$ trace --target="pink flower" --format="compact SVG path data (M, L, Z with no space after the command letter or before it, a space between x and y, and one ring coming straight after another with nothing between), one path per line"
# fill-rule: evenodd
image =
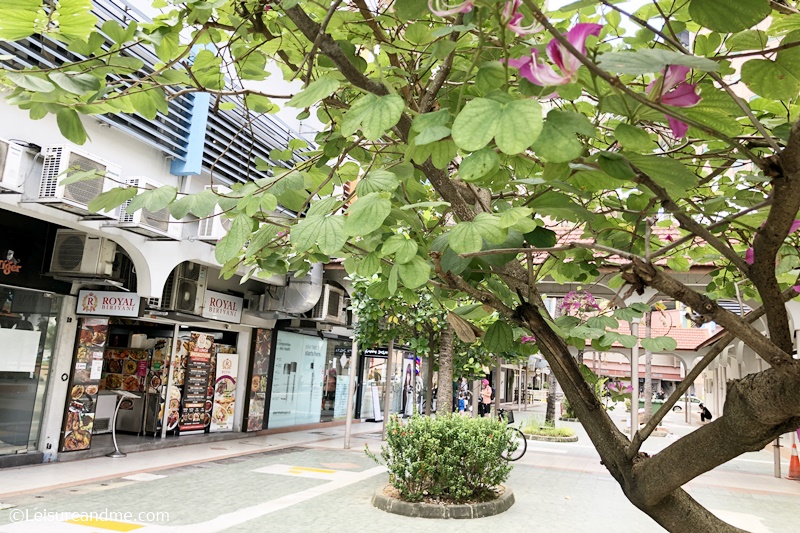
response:
M533 343L537 342L535 336L523 336L520 338L520 342L524 344L527 343Z
M474 5L473 0L465 0L462 2L451 3L447 0L428 0L428 5L431 12L436 15L442 17L454 15L460 13L468 13L473 9Z
M686 80L690 67L675 65L669 65L663 77L655 80L648 85L647 92L653 99L655 95L655 100L663 104L683 108L691 107L700 102L701 98L696 92L696 84L687 83ZM677 138L682 138L687 134L688 124L667 115L668 122L673 134ZM656 95L651 94L655 89Z
M509 66L519 69L520 75L535 85L544 86L552 86L569 84L577 80L578 70L581 65L580 61L555 39L548 43L546 50L548 58L560 69L560 74L549 65L538 60L538 50L532 47L530 57L524 57L517 59L512 59L508 61ZM564 35L570 43L582 54L586 53L585 41L589 35L598 36L602 28L600 24L584 23L578 23Z
M506 22L508 29L521 36L542 32L543 28L539 23L534 21L533 23L527 26L522 26L523 14L518 10L523 0L511 0L506 3L503 10L502 19Z
M750 265L754 264L754 251L753 247L749 247L746 251L745 258L746 263ZM800 220L795 219L790 227L788 235L790 235L796 232L800 229Z

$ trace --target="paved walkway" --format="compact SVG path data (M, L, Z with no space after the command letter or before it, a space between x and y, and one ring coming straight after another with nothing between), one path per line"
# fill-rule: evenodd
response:
M436 529L442 532L498 530L536 532L577 532L616 529L646 533L664 531L627 501L616 483L599 463L599 457L578 424L579 443L569 444L530 442L527 454L516 464L508 482L516 497L515 506L501 515L467 521L432 521L387 514L372 507L369 501L374 491L388 482L386 471L364 455L364 446L379 450L381 424L355 424L351 450L343 450L343 427L240 439L131 454L123 459L96 458L73 462L0 470L0 533L101 533L111 531L212 533L217 532L404 532ZM800 483L772 477L772 456L764 451L741 457L689 483L686 490L720 517L752 532L782 532L800 530ZM670 415L665 424L678 435L691 430L679 415ZM653 453L669 444L672 438L649 439L644 448ZM517 413L520 419L540 411ZM623 425L622 414L614 417Z

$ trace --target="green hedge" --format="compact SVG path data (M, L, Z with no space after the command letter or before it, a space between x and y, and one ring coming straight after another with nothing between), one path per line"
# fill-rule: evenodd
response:
M473 418L452 414L434 418L415 415L405 422L393 416L387 423L387 444L382 447L380 456L388 467L391 484L399 490L401 499L414 502L429 498L441 499L458 503L469 501L483 501L493 499L495 495L492 489L507 480L512 466L500 456L507 443L507 425L502 421L492 418ZM367 449L367 454L378 462L378 457Z

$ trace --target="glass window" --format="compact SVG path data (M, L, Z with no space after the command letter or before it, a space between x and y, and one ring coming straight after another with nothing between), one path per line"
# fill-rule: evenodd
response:
M57 316L61 298L45 293L15 288L0 287L0 359L0 454L10 454L19 451L36 449L40 434L41 420L57 326Z

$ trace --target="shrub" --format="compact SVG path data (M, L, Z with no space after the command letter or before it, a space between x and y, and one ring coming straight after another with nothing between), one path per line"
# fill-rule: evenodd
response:
M545 423L543 419L539 417L535 417L526 421L522 428L523 433L530 435L561 437L571 437L575 435L575 432L572 428L563 426L556 427Z
M506 437L508 428L505 422L492 418L473 418L450 414L434 418L415 415L406 422L401 422L395 415L387 423L387 444L381 447L380 457L388 467L390 483L399 491L403 500L415 502L428 498L446 500L455 503L470 501L486 501L496 497L492 489L507 480L512 466L500 456L508 442ZM367 454L377 462L381 462L378 457L367 449Z

